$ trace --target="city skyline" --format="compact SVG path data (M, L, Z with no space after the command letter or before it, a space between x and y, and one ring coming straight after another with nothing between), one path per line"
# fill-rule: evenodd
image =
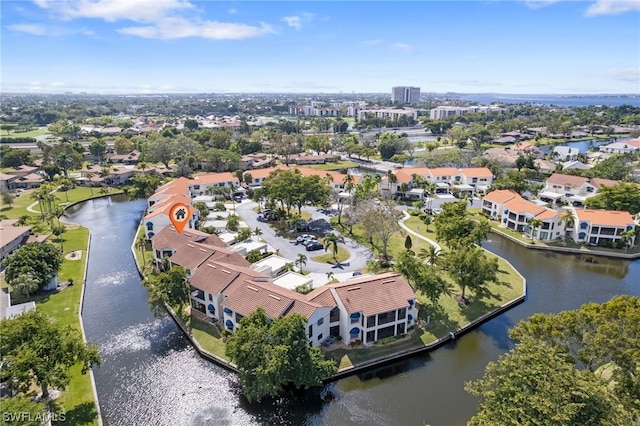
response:
M177 0L34 0L0 2L2 17L1 92L63 93L76 92L113 94L127 93L390 93L392 86L417 86L424 93L584 94L640 94L640 2L623 0L571 1L537 0L533 1L419 2L320 2L258 1L212 2Z

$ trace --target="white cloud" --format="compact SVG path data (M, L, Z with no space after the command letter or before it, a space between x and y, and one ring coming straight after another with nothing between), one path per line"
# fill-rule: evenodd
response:
M7 26L8 29L13 31L22 32L34 35L45 35L47 31L45 27L41 25L35 24L16 24Z
M596 2L588 7L586 13L587 16L605 15L614 15L634 11L640 11L640 1L636 0L597 0Z
M273 28L267 24L263 23L259 27L250 25L218 22L214 21L195 22L191 22L183 18L166 18L153 25L123 28L118 30L119 33L152 39L175 39L191 37L199 37L207 39L220 40L238 40L252 38L262 35L276 32Z
M50 10L64 19L70 20L80 18L89 18L102 19L109 22L114 22L120 20L130 20L136 22L151 22L179 11L194 9L194 6L187 1L181 0L82 0L78 1L60 0L36 0L36 4L42 8Z
M640 68L625 68L623 69L611 69L606 71L605 75L613 79L623 81L636 82L640 82Z
M236 14L237 12L238 14L238 10L236 8L232 8L228 10L228 13L232 15Z
M296 30L300 30L302 27L302 18L298 16L287 16L282 18L282 22L283 20L287 25L296 29Z
M412 53L414 49L413 46L410 45L405 43L394 43L392 46L393 49L402 51L408 54Z
M316 14L304 12L298 15L292 16L286 16L281 19L284 22L289 26L295 28L296 30L300 30L304 23L308 23L314 20Z
M266 23L255 25L204 20L194 17L187 18L184 13L196 10L195 6L186 0L81 0L77 1L63 0L35 0L36 4L65 20L70 20L83 18L96 19L101 19L108 22L129 21L140 24L121 28L115 31L123 34L146 38L170 39L190 37L198 37L219 40L226 39L237 40L257 37L266 34L275 33L274 29Z

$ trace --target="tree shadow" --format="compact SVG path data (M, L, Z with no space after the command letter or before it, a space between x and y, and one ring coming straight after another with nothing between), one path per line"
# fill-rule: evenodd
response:
M426 323L428 322L427 329L433 333L437 337L443 336L450 331L458 328L458 323L450 318L448 314L441 305L434 306L432 305L421 305L418 314L418 319Z
M61 421L54 421L53 424L68 425L90 425L95 424L97 417L97 412L95 404L92 402L85 402L64 413L64 418L59 413L56 417ZM54 411L60 413L60 410Z

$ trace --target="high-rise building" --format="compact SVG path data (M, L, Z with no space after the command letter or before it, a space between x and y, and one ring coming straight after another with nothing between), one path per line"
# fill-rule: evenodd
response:
M406 103L411 104L419 102L420 96L420 87L404 86L399 86L397 87L393 87L391 93L391 99L392 103Z

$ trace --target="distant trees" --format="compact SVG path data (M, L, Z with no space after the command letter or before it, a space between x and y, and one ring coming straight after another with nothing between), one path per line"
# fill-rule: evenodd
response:
M50 387L63 390L70 380L69 368L77 365L81 366L81 371L83 375L95 364L100 365L101 360L97 346L91 343L87 344L83 341L81 334L76 330L52 321L40 311L33 310L13 318L0 320L0 351L3 363L3 379L8 379L10 386L20 393L27 394L35 383L40 389L44 400L48 399Z
M273 319L269 318L262 307L242 319L237 330L227 338L226 353L237 366L243 395L250 401L259 401L265 397L275 397L289 386L296 388L308 388L321 385L323 380L336 372L336 366L334 360L325 360L319 348L308 344L306 325L307 320L299 314L293 314Z
M401 137L394 133L387 132L382 134L378 146L378 150L380 153L382 160L387 160L391 159L395 155L400 154L409 149L409 143L407 139Z
M495 424L596 425L620 425L637 424L640 420L640 373L640 352L637 345L640 340L640 298L627 296L618 296L602 304L589 303L574 311L564 311L557 314L536 314L516 325L509 333L517 346L497 361L488 365L483 378L466 384L467 391L482 398L478 412L470 421L471 425Z
M143 198L147 198L151 196L160 185L162 182L162 176L156 173L150 174L135 174L130 180L130 182L132 189L129 193L129 197L132 199Z

